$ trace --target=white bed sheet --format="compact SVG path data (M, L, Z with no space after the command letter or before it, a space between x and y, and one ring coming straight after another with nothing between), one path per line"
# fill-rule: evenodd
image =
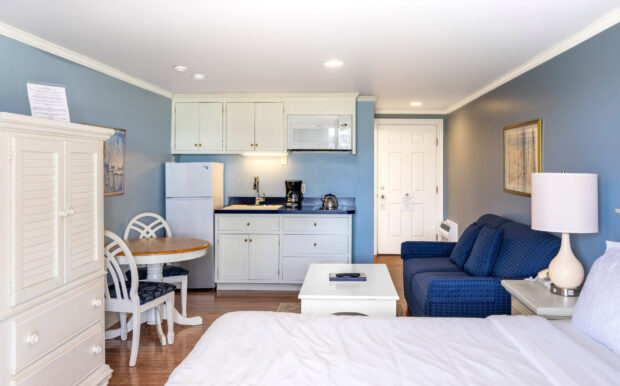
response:
M560 328L540 317L511 316L493 316L486 319L444 318L389 318L321 316L266 312L234 312L222 316L211 325L189 355L170 375L167 385L460 385L520 384L535 385L611 385L620 382L620 359L611 352L603 361L600 356L605 354L575 339L569 330Z

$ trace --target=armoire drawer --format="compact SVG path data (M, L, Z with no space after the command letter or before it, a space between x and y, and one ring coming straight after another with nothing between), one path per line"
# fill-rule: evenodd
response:
M347 234L349 230L349 223L348 218L339 218L320 216L311 217L287 216L283 216L283 233L294 233L298 232L305 233Z
M13 321L14 340L15 358L13 374L17 373L33 361L39 358L78 332L103 318L104 298L103 279L99 279L96 283L80 289L71 296L55 303L42 305L28 314Z
M329 264L347 264L347 256L337 257L318 257L299 256L295 257L282 257L282 279L287 282L303 282L310 264L316 263Z
M98 324L69 342L52 355L50 360L43 361L43 365L32 370L28 369L27 373L21 374L14 378L14 386L54 386L75 385L86 377L93 371L104 364L105 351L105 347L102 324Z
M276 216L276 217L260 215L258 216L234 216L226 215L218 217L218 230L223 231L240 232L263 231L279 231L280 227L280 218Z
M283 256L294 255L330 254L335 255L346 255L349 251L349 242L348 235L283 235L283 248L282 250Z

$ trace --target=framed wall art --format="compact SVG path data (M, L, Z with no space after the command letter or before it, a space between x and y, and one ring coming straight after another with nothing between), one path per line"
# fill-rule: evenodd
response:
M126 143L126 130L113 128L115 132L104 144L104 196L112 196L125 194L125 165Z
M504 191L515 194L531 196L531 181L532 173L541 172L542 147L541 138L541 120L538 119L505 127L503 131L504 163Z

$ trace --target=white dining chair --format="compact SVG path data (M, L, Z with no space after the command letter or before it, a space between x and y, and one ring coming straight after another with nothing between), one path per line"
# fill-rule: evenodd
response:
M133 255L122 239L115 233L105 230L105 238L111 240L105 247L104 252L108 281L105 287L105 310L109 312L116 312L120 314L121 332L121 340L127 340L127 314L131 314L133 336L129 366L135 366L138 354L141 323L141 313L151 309L155 312L157 332L162 345L166 345L166 339L161 326L161 306L165 303L168 318L167 323L168 327L167 342L171 344L174 342L174 292L175 286L167 283L139 281L136 264ZM122 265L127 264L131 273L131 279L127 282ZM123 264L119 262L118 255L124 255Z
M143 239L146 238L155 238L159 236L173 237L169 226L162 216L148 211L137 215L130 220L125 230L124 237L125 240L135 238ZM183 267L165 264L163 268L163 282L174 284L180 287L181 295L181 314L186 317L188 277L189 271ZM140 280L147 280L147 268L138 268L138 273Z

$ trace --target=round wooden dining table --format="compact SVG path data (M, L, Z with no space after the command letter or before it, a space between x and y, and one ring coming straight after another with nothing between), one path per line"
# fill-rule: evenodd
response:
M157 238L135 239L125 240L125 242L134 257L136 264L147 266L147 281L159 282L163 281L163 268L164 264L190 260L202 257L206 254L210 244L209 242L201 239L169 237L170 238ZM185 317L175 308L174 322L183 325L202 325L202 319L200 316L190 317ZM151 310L147 312L147 323L151 325L155 324L155 313ZM120 254L118 258L120 264L127 264L127 260Z

